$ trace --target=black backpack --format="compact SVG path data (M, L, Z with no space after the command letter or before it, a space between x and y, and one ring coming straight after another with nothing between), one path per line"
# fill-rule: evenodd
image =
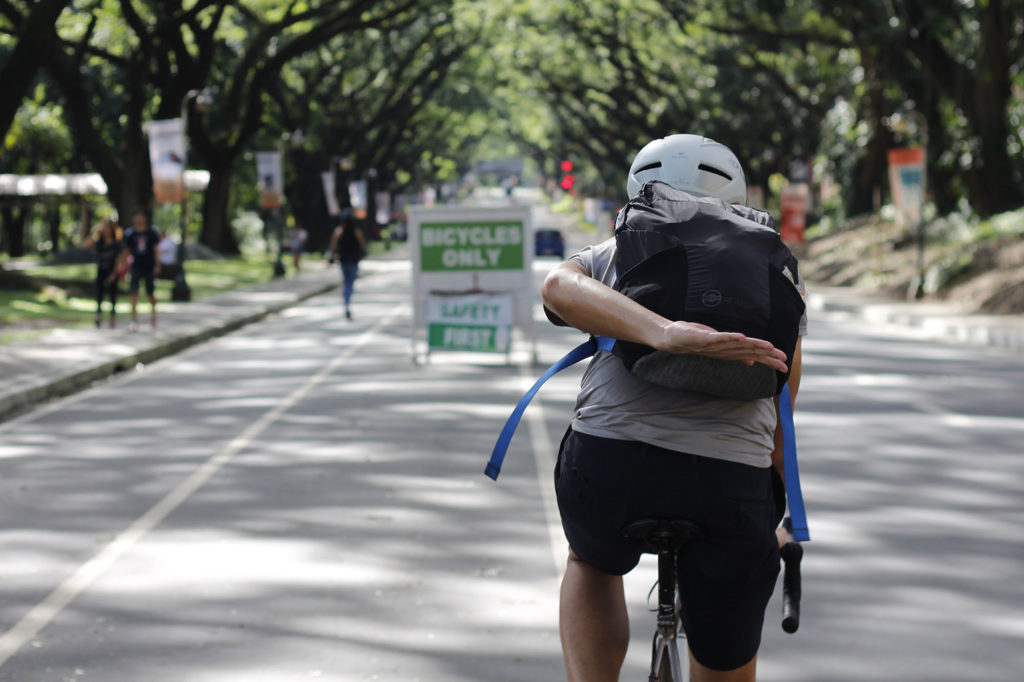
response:
M692 195L659 182L649 182L621 211L615 226L617 290L667 319L702 323L719 331L736 332L767 340L786 354L790 368L799 333L799 323L806 307L797 288L797 262L774 228L770 213L714 199ZM747 365L742 362L661 352L640 344L618 341L613 349L633 374L659 385L726 398L749 400L773 396L780 393L789 376L759 363Z

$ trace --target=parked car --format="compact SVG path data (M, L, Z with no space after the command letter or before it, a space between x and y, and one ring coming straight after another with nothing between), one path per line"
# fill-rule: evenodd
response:
M543 228L535 230L535 256L554 256L565 259L565 244L563 235L558 229Z

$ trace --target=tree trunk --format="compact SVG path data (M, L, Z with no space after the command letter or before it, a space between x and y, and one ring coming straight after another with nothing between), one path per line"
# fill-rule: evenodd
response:
M62 214L60 202L56 199L48 203L50 204L47 208L50 247L51 253L58 253L61 249L61 222Z
M199 240L203 244L222 254L239 254L239 245L232 231L228 214L234 156L222 156L215 162L210 164L210 181L205 193L202 208L202 223Z
M867 89L863 99L861 117L871 124L872 129L866 147L856 165L852 177L853 185L846 190L846 213L850 216L860 215L873 212L879 208L875 205L877 192L882 192L883 197L887 182L887 149L889 145L889 137L881 121L887 112L881 78L877 68L877 55L870 45L861 45L861 61L865 74L864 81Z
M24 236L25 230L26 211L24 207L7 204L1 209L4 238L4 242L8 255L14 258L24 256L25 252Z
M1002 0L991 0L983 8L981 18L981 38L977 64L967 105L980 142L979 158L975 159L969 182L969 198L974 209L984 217L1019 207L1024 201L1024 192L1020 184L1020 169L1016 168L1007 146L1009 131L1007 120L1008 105L1012 95L1010 79L1010 59L1007 53L1012 23L1004 10Z
M139 209L149 210L154 198L152 176L148 148L148 139L142 134L140 126L138 135L129 127L126 131L122 146L120 183L116 190L115 203L119 212L122 225L130 225L132 214Z
M334 225L331 224L327 211L320 168L316 164L316 158L308 155L293 154L296 178L292 186L286 189L290 209L295 218L308 233L306 249L312 251L323 250L328 245Z

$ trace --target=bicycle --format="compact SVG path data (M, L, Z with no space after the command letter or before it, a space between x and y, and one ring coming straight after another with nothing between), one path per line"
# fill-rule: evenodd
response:
M679 553L687 544L706 538L706 533L699 525L684 519L642 519L627 525L623 530L625 537L640 542L644 552L658 555L658 595L657 624L652 644L652 655L649 682L689 682L689 656L685 632L681 626L676 566ZM783 583L783 629L789 633L795 632L799 626L800 577L799 564L802 557L802 548L796 542L790 542L781 549L785 569ZM680 659L679 641L683 642L686 656Z

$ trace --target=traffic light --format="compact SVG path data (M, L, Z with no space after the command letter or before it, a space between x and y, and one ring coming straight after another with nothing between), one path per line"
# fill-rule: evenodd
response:
M561 188L566 191L571 191L574 185L573 164L571 160L566 159L561 162L560 168L563 174L560 183Z

